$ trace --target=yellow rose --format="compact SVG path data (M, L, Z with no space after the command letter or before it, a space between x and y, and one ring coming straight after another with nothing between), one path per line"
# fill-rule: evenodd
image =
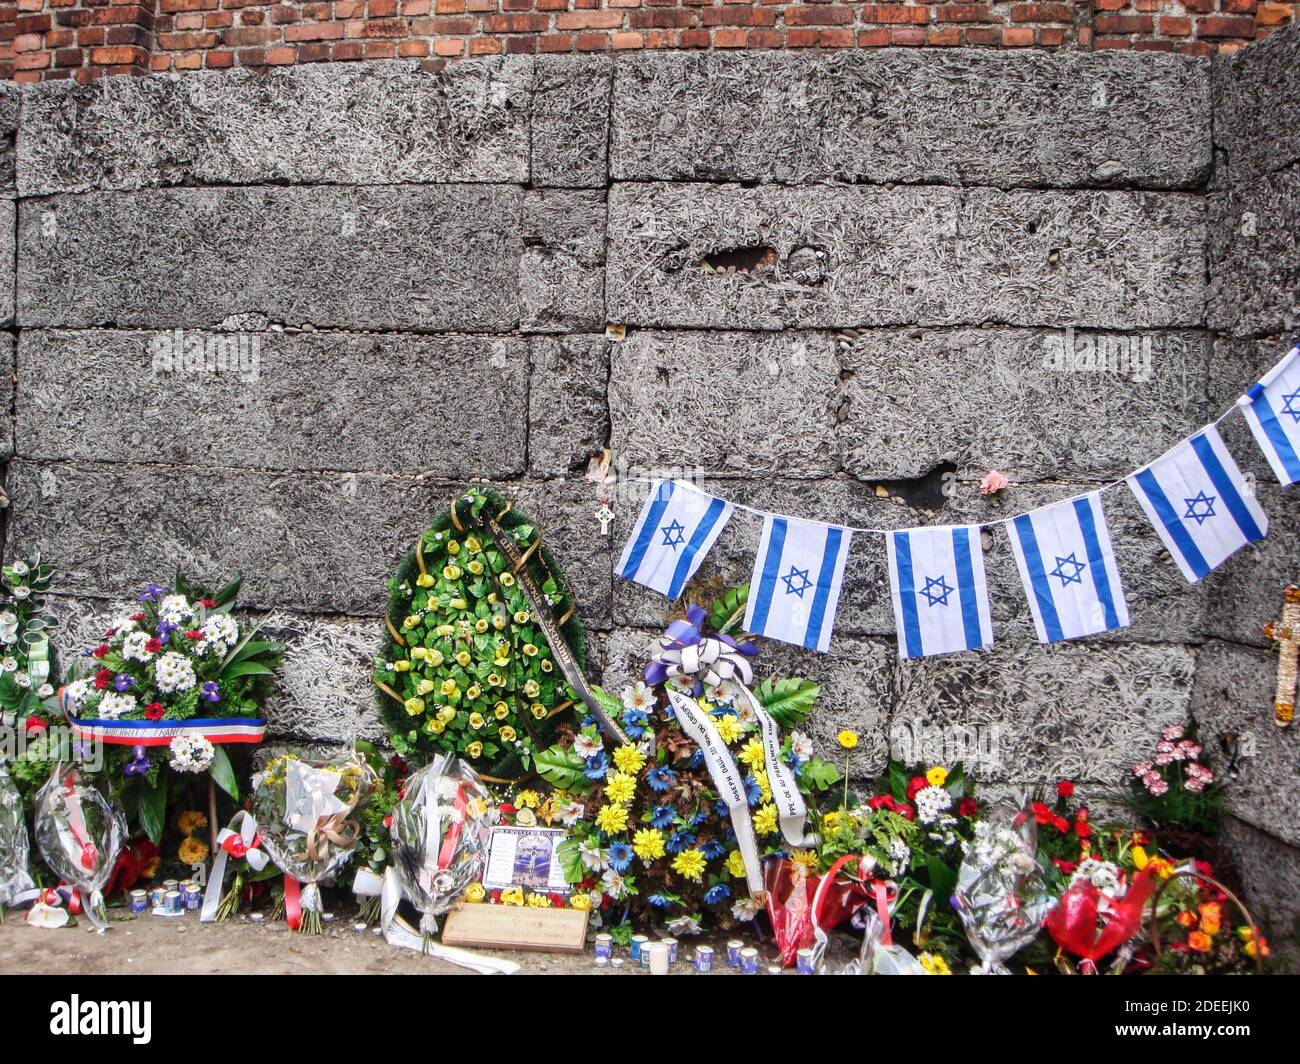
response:
M519 610L514 613L513 619L516 624L524 624L528 622L530 618L528 611L524 610Z
M405 700L405 708L409 715L413 716L418 715L424 711L425 704L422 698L412 697Z
M535 908L549 908L552 904L548 896L542 894L530 893L527 897L526 902L527 906Z
M468 536L465 541L465 548L472 554L477 554L482 550L482 546L479 540L473 536Z
M540 703L533 703L530 707L530 711L536 719L541 719L546 716L546 709L544 705Z
M479 634L483 634L487 632L489 626L489 622L487 618L479 618L474 623L475 631Z
M926 774L927 782L934 787L942 787L946 782L948 774L945 768L936 766L931 768Z
M523 690L525 696L529 698L536 698L540 692L540 688L538 684L535 680L530 679L525 682Z
M500 575L500 582L502 586L509 587L513 587L516 581L512 573L507 572Z
M410 659L415 660L422 660L426 658L428 654L428 650L422 646L415 646L410 649L409 654Z
M429 649L425 655L429 664L434 667L439 667L443 664L445 659L443 653L436 649Z
M485 720L481 714L477 712L472 712L469 717L469 724L472 729L477 730L482 728L485 722Z
M496 673L490 673L487 679L487 681L490 687L500 687L504 685L505 681L503 677Z
M408 660L402 659L404 660L398 660L393 663L393 667L396 672L406 672L410 670L411 666L411 662Z
M447 679L442 682L440 690L443 695L449 698L458 698L460 694L460 690L458 685L455 680Z
M587 892L579 892L571 897L569 901L569 908L580 911L588 911L592 908L590 896Z
M416 580L417 587L425 588L431 587L435 582L433 575L426 572L418 576Z
M484 570L484 565L479 561L473 560L468 563L467 568L471 574L477 576L482 574Z
M416 689L418 694L422 696L433 692L437 685L430 679L424 678L419 681Z
M442 574L445 579L452 581L459 579L461 575L461 571L459 567L453 564L449 564L443 568Z
M450 706L443 706L439 708L436 716L438 720L448 725L456 717L456 711L454 707Z
M403 628L407 630L413 629L420 624L420 618L416 615L407 615L403 621Z
M449 604L452 609L459 610L465 610L468 605L466 598L458 597L450 600Z
M460 544L454 540L450 540L447 545L447 553L453 556L458 554L460 550Z
M471 664L472 658L471 654L467 650L458 651L455 661L462 667L467 667Z
M504 726L499 729L499 736L502 741L507 743L515 741L516 733L514 728L510 726Z
M436 631L439 636L446 638L453 636L455 631L454 625L449 624L444 624L437 627Z
M482 753L482 743L479 741L475 741L468 744L465 751L468 756L473 759L479 758Z
M430 719L426 724L426 730L433 734L442 734L445 730L445 724L437 719Z
M845 729L839 732L837 738L840 745L843 749L848 750L854 749L858 744L858 735L853 731Z
M527 656L532 657L536 656L538 652L538 647L531 643L525 643L522 648L522 652Z
M545 673L549 673L553 670L553 665L550 659L543 659L540 664L541 671Z
M481 883L476 882L471 884L466 888L465 897L466 901L472 904L482 903L486 896L486 892Z
M497 702L493 708L494 715L498 720L503 719L509 715L509 708L505 702Z

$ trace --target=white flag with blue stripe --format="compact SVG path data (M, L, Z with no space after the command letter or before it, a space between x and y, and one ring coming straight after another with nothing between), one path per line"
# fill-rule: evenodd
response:
M1268 520L1213 424L1126 479L1129 486L1187 580L1196 583L1244 545L1261 540L1267 534Z
M961 526L912 529L888 534L888 559L894 610L899 638L899 654L905 659L988 647L993 641L979 526Z
M748 598L743 628L749 632L826 653L829 646L851 537L850 529L769 514L765 519Z
M618 563L617 572L626 579L642 584L674 599L680 596L686 584L694 575L732 515L733 505L678 481L655 481Z
M1287 485L1300 481L1300 346L1293 349L1238 401L1259 446L1268 460L1281 484Z
M1127 626L1130 622L1099 492L1046 507L1018 516L1009 522L1012 546L1040 642L1047 643L1087 636Z

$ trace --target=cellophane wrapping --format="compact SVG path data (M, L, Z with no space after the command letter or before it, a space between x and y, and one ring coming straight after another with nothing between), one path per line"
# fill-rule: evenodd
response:
M22 799L8 774L4 764L0 761L0 910L9 905L16 904L18 898L35 887L28 869L30 846Z
M80 891L90 916L102 919L102 891L112 874L128 835L124 814L97 788L84 781L77 769L59 765L38 793L35 804L34 830L36 843L46 865L61 880Z

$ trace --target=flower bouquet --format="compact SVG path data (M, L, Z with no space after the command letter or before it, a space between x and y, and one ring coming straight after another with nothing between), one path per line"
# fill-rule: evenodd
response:
M105 766L115 795L122 801L131 822L138 822L152 841L159 843L166 823L169 784L204 775L233 798L239 798L237 778L224 745L260 743L266 730L261 711L283 648L279 643L257 638L258 627L244 628L231 613L239 586L238 578L211 596L178 579L172 592L152 583L138 596L138 609L115 619L99 644L83 651L94 672L65 686L60 699L74 733L81 739L101 741L110 747Z
M387 619L388 637L376 661L373 675L380 712L388 727L393 748L402 756L424 759L435 753L455 754L501 783L530 771L535 753L554 742L555 717L572 705L585 661L584 636L564 575L542 543L536 525L497 495L473 490L454 499L449 511L422 534L390 583L391 597Z
M37 724L44 726L51 719L44 703L54 694L52 679L57 674L49 639L56 622L47 605L52 570L37 555L4 567L0 579L0 716L8 726L23 725L29 733Z
M1154 869L1148 867L1131 879L1116 865L1109 861L1088 857L1080 863L1055 909L1046 916L1045 927L1059 947L1080 958L1080 971L1084 974L1097 974L1097 961L1121 948L1141 930L1144 906L1155 888ZM1123 970L1129 959L1127 953L1121 952L1116 960L1115 971Z
M321 909L320 884L331 881L353 856L361 831L359 818L377 785L377 777L363 756L354 751L339 759L310 762L288 753L273 759L254 778L252 813L255 836L260 835L262 848L285 876L283 906L291 929L319 934Z
M1193 731L1174 723L1163 728L1152 756L1134 765L1128 796L1130 807L1163 829L1211 836L1217 834L1224 815L1224 800L1214 772L1205 762L1204 752Z
M817 859L804 832L805 798L840 781L835 767L813 756L811 741L794 727L809 713L820 688L806 679L768 679L750 691L752 644L733 635L744 612L747 587L726 595L709 613L694 606L665 632L645 681L626 688L619 701L599 691L609 714L618 716L629 742L608 750L593 720L588 719L570 742L552 747L537 757L538 771L561 792L556 802L570 835L560 849L568 881L587 894L594 909L616 909L616 935L630 936L629 914L642 921L659 916L674 934L698 933L704 912L712 912L724 926L752 920L763 904L762 857L779 853L812 871Z
M36 843L48 868L73 890L76 902L99 931L107 928L102 889L112 875L128 833L121 810L113 806L100 790L84 781L77 769L59 765L37 797L34 826ZM74 901L70 900L69 909L74 909Z
M7 907L15 907L30 899L36 887L28 871L29 841L22 798L10 779L4 763L0 760L0 923Z

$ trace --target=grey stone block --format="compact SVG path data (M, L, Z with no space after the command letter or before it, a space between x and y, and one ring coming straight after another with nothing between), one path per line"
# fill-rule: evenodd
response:
M835 424L840 388L833 335L826 333L790 332L775 334L730 332L716 333L636 331L612 348L609 398L614 452L634 466L696 468L708 473L823 477L837 471Z
M528 345L518 338L258 332L145 332L25 330L20 339L19 451L26 457L278 469L424 473L432 469L444 477L511 476L525 470ZM454 419L454 432L446 422L428 423L432 411ZM196 432L195 411L215 412Z
M520 266L521 328L533 332L599 331L604 325L604 279L606 212L604 192L540 190L525 194L522 223L525 250Z
M26 326L102 325L158 327L213 325L237 314L259 314L273 321L388 329L508 331L517 325L520 190L506 186L452 185L445 186L183 189L82 195L23 201L19 214L21 323Z
M791 516L876 528L907 528L927 520L916 511L877 496L870 485L845 479L811 480L744 479L699 481L699 487L741 504ZM676 605L657 593L616 575L614 582L615 621L619 624L661 628L689 602L706 603L733 587L750 581L760 537L762 519L738 509ZM894 622L888 589L888 568L882 537L855 535L847 561L831 649L838 647L841 637L856 634L894 634ZM614 508L617 514L612 535L615 563L649 489L646 484L622 484ZM628 472L640 476L689 476L689 469L644 469L633 467Z
M1210 276L1207 319L1212 329L1237 337L1263 336L1300 328L1300 162L1282 170L1210 195L1211 217L1208 245Z
M1300 972L1300 850L1231 817L1225 825L1221 836L1244 875L1246 899L1255 919L1262 922L1278 970L1292 974Z
M606 286L609 319L640 326L774 329L792 326L852 326L1004 322L1008 324L1116 328L1199 325L1204 312L1203 202L1183 194L1104 192L1003 192L994 189L734 186L687 184L616 185L610 196L610 247ZM771 256L751 272L715 273L700 262L739 250L749 259Z
M603 188L606 184L613 62L605 56L556 56L540 56L535 62L535 76L531 118L531 179L534 186Z
M1200 425L1205 412L1203 393L1210 343L1203 333L1104 334L992 329L869 331L842 345L843 403L837 435L845 471L868 480L918 477L942 461L953 461L961 474L978 476L994 467L1016 480L1117 477L1156 456Z
M0 334L0 458L7 458L14 453L14 419L11 412L14 408L14 355L15 345L13 337L7 334Z
M770 641L760 641L760 654L753 660L756 686L769 676L782 677L800 676L818 683L822 688L812 715L802 730L812 738L817 755L843 766L844 758L835 737L840 728L858 731L861 745L853 752L852 775L863 779L883 769L887 756L887 734L892 648L877 640L839 640L829 654L822 655ZM658 630L615 628L608 637L602 685L613 694L642 677L656 650Z
M1226 642L1212 641L1199 648L1192 706L1203 747L1225 786L1231 809L1239 818L1292 844L1300 846L1300 823L1294 815L1294 797L1284 782L1291 779L1300 751L1300 735L1295 728L1280 729L1273 724L1277 657L1271 653ZM1236 743L1239 752L1234 771L1230 773L1224 740Z
M1231 55L1220 56L1214 61L1213 82L1214 142L1225 158L1228 180L1235 185L1245 183L1300 160L1300 88L1293 74L1300 59L1300 30L1293 26Z
M11 82L0 82L0 196L13 196L16 192L16 142L22 96L22 88Z
M606 393L609 374L610 344L601 336L572 335L530 338L531 368L528 395L528 456L530 470L540 475L566 475L585 471L588 458L609 445L610 417Z
M1123 779L1154 741L1155 733L1166 724L1185 721L1191 697L1195 655L1188 648L1090 643L1047 647L1001 645L982 652L898 662L895 667L894 722L911 719L983 729L996 736L999 755L987 778L1031 784L1063 779L1113 784Z
M815 56L784 52L646 54L621 57L615 76L612 170L618 179L697 179L734 181L987 184L998 186L1079 186L1188 187L1200 184L1210 164L1209 71L1204 61L1114 53L1019 53L894 49Z
M1267 645L1263 632L1264 624L1280 616L1284 588L1300 583L1300 511L1293 488L1280 487L1270 479L1258 481L1258 500L1269 519L1268 536L1259 543L1243 548L1207 578L1206 634L1233 641L1260 646Z
M528 106L533 74L530 59L493 57L457 63L436 74L422 72L414 62L309 65L261 73L245 70L102 80L86 86L51 81L32 88L27 95L19 157L19 185L23 196L110 189L128 190L157 185L290 183L395 184L410 182L524 182L528 174Z
M16 460L10 463L8 487L13 503L7 531L10 555L38 550L59 561L60 587L71 593L119 598L151 580L168 580L176 569L213 581L239 570L245 578L240 601L250 608L282 608L305 612L380 616L387 603L386 582L417 535L445 506L461 485L366 474L305 474L221 471L82 463L55 464ZM532 487L505 484L500 489L534 517L574 585L584 621L594 627L608 626L610 570L607 547L591 530L586 484Z
M0 199L0 326L7 326L13 322L15 313L16 288L15 201L11 199Z

